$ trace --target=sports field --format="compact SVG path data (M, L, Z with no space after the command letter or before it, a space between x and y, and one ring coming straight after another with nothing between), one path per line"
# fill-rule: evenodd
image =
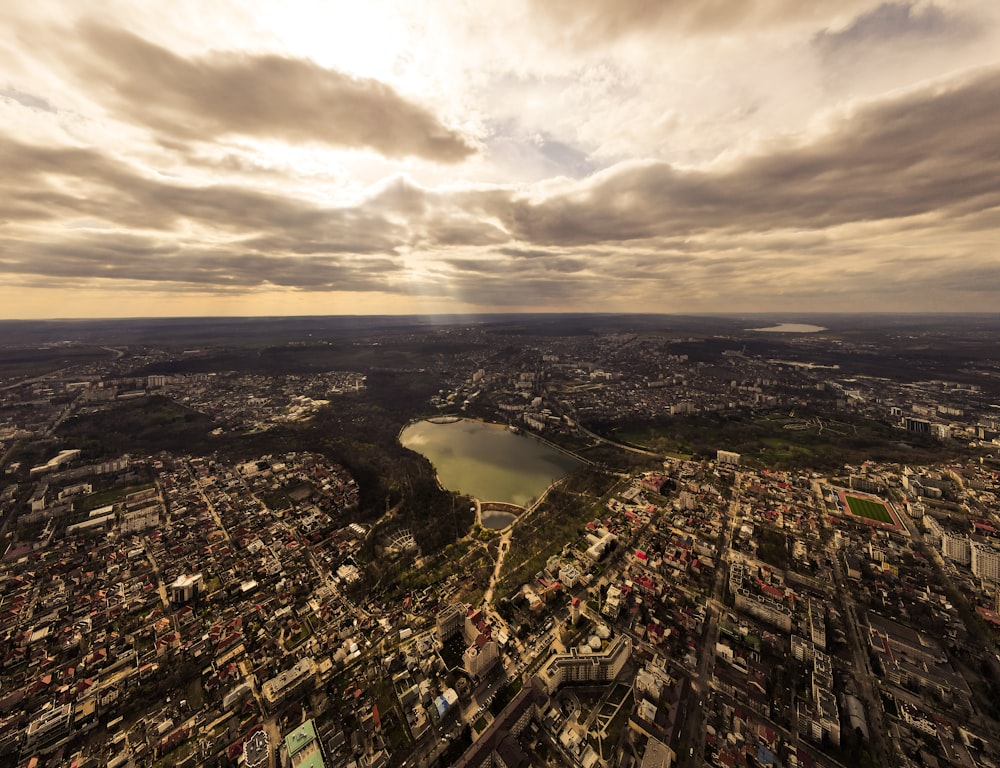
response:
M871 499L858 497L845 494L844 499L847 504L851 514L888 525L896 525L896 521L890 513L886 506L883 502Z

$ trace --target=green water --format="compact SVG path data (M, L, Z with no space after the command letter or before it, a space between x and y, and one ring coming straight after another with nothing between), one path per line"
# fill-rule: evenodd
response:
M497 501L527 506L553 482L580 466L579 461L530 436L516 434L501 426L466 420L444 423L416 422L406 427L399 437L404 446L425 456L434 465L441 483L447 489L473 496L482 501Z

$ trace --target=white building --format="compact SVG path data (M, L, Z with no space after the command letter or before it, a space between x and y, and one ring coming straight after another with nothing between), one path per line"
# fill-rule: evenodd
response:
M552 655L538 674L550 695L564 683L573 682L589 682L606 683L615 679L630 656L632 648L631 639L620 634L603 653L580 653L578 648L572 648L569 653Z
M736 466L740 465L741 461L741 454L737 452L718 450L717 453L717 463Z
M180 576L173 582L169 586L169 594L171 602L182 603L187 602L197 597L200 593L203 583L203 578L201 574L184 574Z
M559 579L566 587L571 588L575 587L579 583L581 576L580 571L571 563L566 563L559 569Z
M122 515L120 526L122 533L128 533L138 532L158 525L160 508L158 504L155 504L126 512Z
M971 547L969 537L964 535L945 532L942 536L941 550L943 556L959 564L967 566L971 564Z
M72 730L73 704L70 703L44 711L29 723L22 748L22 752L26 754L46 754L53 751L68 740Z
M987 545L976 542L971 544L970 561L972 573L979 578L994 582L1000 582L1000 552Z
M273 711L283 702L312 684L317 670L317 665L311 657L305 657L299 661L291 668L264 682L261 687L261 694L265 705L269 711Z

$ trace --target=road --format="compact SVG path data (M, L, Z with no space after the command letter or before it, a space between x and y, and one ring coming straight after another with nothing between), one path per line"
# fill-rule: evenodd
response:
M664 455L645 449L629 445L612 440L589 430L576 422L576 428L588 436L602 443L614 446L623 450L651 457L657 459L662 460L666 458Z
M498 554L488 587L484 595L484 603L491 604L496 584L499 580L503 563L509 548L514 526L516 519L501 535L499 542Z
M679 755L679 765L703 765L706 733L705 710L701 703L702 698L708 691L713 677L716 660L715 648L720 634L720 618L724 607L721 601L725 587L733 532L740 502L741 474L735 473L733 497L727 506L727 516L719 538L715 578L711 595L706 606L706 627L698 666L691 676L691 686L689 690L689 707L687 715L685 743L694 749L693 753Z
M209 512L217 526L224 534L228 543L232 543L231 535L223 523L214 505L209 497L205 492L203 487L196 474L191 467L189 462L185 461L185 467L193 484L194 484L205 503Z
M157 585L158 593L161 599L162 604L165 609L169 608L169 601L166 589L159 566L154 557L151 544L148 537L143 537L143 541L146 555L150 562L152 568L157 579Z
M972 614L973 610L960 589L953 582L940 553L937 549L929 547L924 540L922 533L906 515L900 514L900 518L919 550L932 566L948 593L949 598L957 610ZM985 657L990 669L994 685L1000 688L1000 658L996 644L978 622L967 622L966 626L971 636L985 652Z
M868 643L862 639L856 608L850 586L845 578L839 553L834 549L829 554L833 569L836 592L841 602L853 664L853 676L859 696L865 706L869 729L870 740L875 758L883 765L888 767L900 761L901 757L896 754L896 747L886 728L881 700L871 682L877 679L871 668L867 651ZM813 486L824 529L830 527L820 483L814 480Z

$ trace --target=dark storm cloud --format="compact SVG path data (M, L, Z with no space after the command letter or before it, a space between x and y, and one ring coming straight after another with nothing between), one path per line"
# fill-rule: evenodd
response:
M417 156L439 162L458 162L474 151L458 133L446 127L427 109L402 97L388 85L372 79L354 78L306 60L263 54L221 53L199 58L186 58L128 32L94 24L82 24L77 31L84 50L72 55L66 47L66 61L76 76L86 81L86 89L124 120L149 126L165 135L189 141L209 140L231 134L273 138L291 142L316 142L338 147L369 148L389 157Z
M914 93L866 108L842 120L829 134L812 143L755 157L730 170L713 172L679 170L665 163L649 162L620 166L541 201L515 200L498 212L510 232L524 242L552 245L638 240L659 236L731 231L758 232L781 228L822 228L852 222L893 219L933 212L962 215L1000 206L1000 70L992 69L957 84Z
M536 308L542 311L564 306L569 290L580 307L606 307L616 296L625 294L637 284L642 283L642 278L614 273L591 273L569 274L563 271L541 271L519 272L514 275L497 269L491 273L473 270L452 276L446 285L450 295L468 298L473 297L485 306L520 308Z

